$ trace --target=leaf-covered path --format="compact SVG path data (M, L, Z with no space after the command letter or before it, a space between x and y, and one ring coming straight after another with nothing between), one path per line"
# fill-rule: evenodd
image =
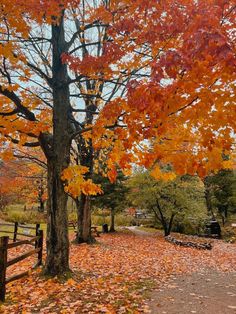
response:
M35 271L27 278L20 280L8 285L7 301L5 305L1 307L1 313L90 313L149 313L149 303L148 299L150 288L161 288L174 276L190 273L206 269L222 272L236 271L236 246L215 241L213 251L200 251L195 249L178 247L167 242L159 235L144 236L124 232L120 233L103 235L99 238L99 243L95 245L71 245L71 268L74 272L72 278L66 281L55 279L46 280ZM22 270L33 260L21 263ZM13 268L8 271L12 273L19 270Z

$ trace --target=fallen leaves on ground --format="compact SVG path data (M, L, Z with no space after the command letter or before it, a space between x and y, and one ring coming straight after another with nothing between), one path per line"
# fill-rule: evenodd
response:
M145 300L151 287L159 287L171 277L178 274L192 272L200 269L211 268L221 271L236 271L236 245L230 244L215 240L211 251L200 251L195 249L176 246L167 242L159 235L141 236L123 233L104 235L99 238L98 244L92 245L71 245L71 256L70 263L73 273L71 278L63 282L57 278L47 279L40 275L40 269L35 270L27 277L7 285L7 301L0 309L0 313L20 313L24 314L33 313L59 313L63 314L70 313L119 313L148 313L149 309ZM27 269L33 262L33 257L13 266L10 270L11 274Z

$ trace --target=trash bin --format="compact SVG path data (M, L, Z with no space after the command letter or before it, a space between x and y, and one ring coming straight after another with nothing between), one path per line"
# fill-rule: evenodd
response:
M108 224L103 224L102 227L103 233L108 233Z
M210 223L211 233L212 237L222 238L221 237L221 228L219 224L216 220L211 220Z
M206 227L206 232L207 236L215 238L221 238L221 228L218 222L213 218L214 219L212 219L207 223L205 227Z

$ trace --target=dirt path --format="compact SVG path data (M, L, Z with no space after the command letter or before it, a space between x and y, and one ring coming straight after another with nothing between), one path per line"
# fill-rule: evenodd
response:
M152 233L139 229L139 227L137 226L129 226L122 228L130 231L137 235L142 236L150 236L151 234Z
M229 273L219 272L214 269L199 269L199 271L191 274L174 277L159 289L156 290L151 293L151 299L148 303L152 314L189 314L193 313L202 314L236 314L236 272ZM138 229L138 227L128 227L129 230L140 236L153 236L148 232Z
M185 314L189 313L206 314L231 314L236 313L236 272L232 273L220 273L213 270L207 270L189 275L172 278L172 280L161 289L153 292L149 304L152 314Z

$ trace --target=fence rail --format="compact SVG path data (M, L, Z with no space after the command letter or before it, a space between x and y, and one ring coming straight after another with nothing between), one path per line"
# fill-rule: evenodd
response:
M17 241L18 236L31 237L33 237L38 234L38 232L40 228L40 224L35 224L35 226L31 226L26 224L21 224L17 222L13 223L7 223L3 222L5 223L0 223L0 233L9 234L13 235L10 237L9 238L15 242ZM31 230L35 230L35 235L30 234ZM6 230L5 230L7 226L8 229ZM3 228L2 230L2 227L5 227L5 229ZM10 227L11 229L10 231L9 229Z
M9 244L9 236L4 236L0 237L0 301L4 302L5 300L6 289L6 285L10 282L14 281L28 275L30 270L25 271L19 274L17 274L7 278L6 273L7 267L15 264L34 254L37 254L37 262L32 268L42 265L43 242L43 230L37 230L37 235L32 237L30 240L26 240L16 241ZM20 246L25 244L29 244L34 245L35 248L8 261L8 250L12 248Z

